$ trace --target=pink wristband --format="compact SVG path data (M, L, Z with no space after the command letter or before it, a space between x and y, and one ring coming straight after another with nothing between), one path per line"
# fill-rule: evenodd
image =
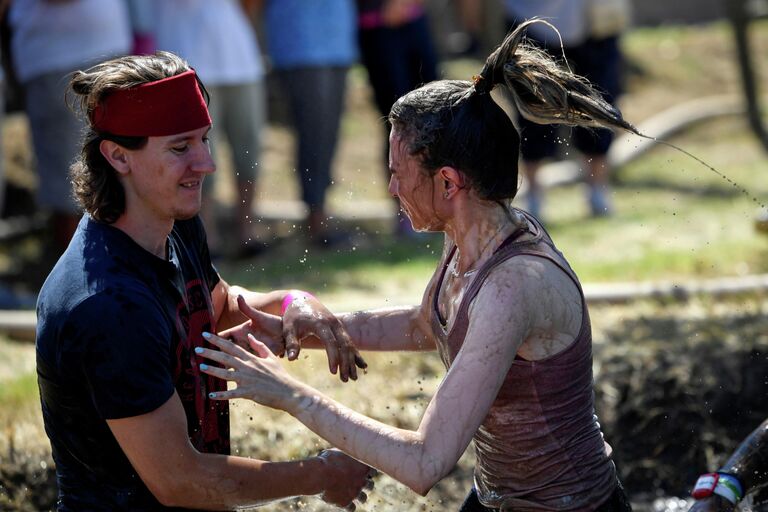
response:
M281 317L287 309L294 301L298 299L315 298L311 293L299 290L295 290L288 293L285 297L282 302L280 313Z

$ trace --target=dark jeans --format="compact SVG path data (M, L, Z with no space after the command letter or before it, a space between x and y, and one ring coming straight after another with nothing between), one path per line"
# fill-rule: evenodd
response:
M631 512L632 509L623 487L618 480L616 487L610 498L595 510L595 512ZM468 495L458 512L496 512L499 510L486 507L479 502L475 488L473 488Z
M423 16L396 28L382 27L370 29L360 29L359 36L361 59L368 72L369 80L374 92L377 107L383 116L387 116L393 103L401 96L423 84L437 79L437 54L434 48L426 16Z
M297 137L297 150L296 169L301 181L302 200L312 211L318 211L324 208L326 192L331 183L331 168L336 149L341 118L343 110L346 85L347 66L310 66L276 71L277 75L289 101L295 130Z

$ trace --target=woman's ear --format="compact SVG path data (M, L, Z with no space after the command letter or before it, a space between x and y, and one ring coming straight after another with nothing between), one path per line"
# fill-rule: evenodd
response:
M99 147L101 153L104 157L117 172L122 175L128 174L130 167L128 163L127 153L125 148L114 142L109 140L101 140Z
M444 166L439 170L437 174L442 182L443 189L442 192L443 197L447 199L453 196L460 191L465 188L465 179L464 174L452 167L448 166Z

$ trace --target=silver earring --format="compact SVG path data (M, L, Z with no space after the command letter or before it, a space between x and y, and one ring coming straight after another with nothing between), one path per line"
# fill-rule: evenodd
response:
M443 196L446 200L449 196L449 192L445 191L447 192L444 192Z

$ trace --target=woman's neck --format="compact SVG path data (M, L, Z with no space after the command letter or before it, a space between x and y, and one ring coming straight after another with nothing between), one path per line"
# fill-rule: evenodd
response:
M477 263L488 258L505 239L525 222L524 218L520 218L506 206L494 201L468 201L457 207L454 217L448 224L445 229L446 234L455 242L458 248L456 268L457 273L465 273L478 267Z

